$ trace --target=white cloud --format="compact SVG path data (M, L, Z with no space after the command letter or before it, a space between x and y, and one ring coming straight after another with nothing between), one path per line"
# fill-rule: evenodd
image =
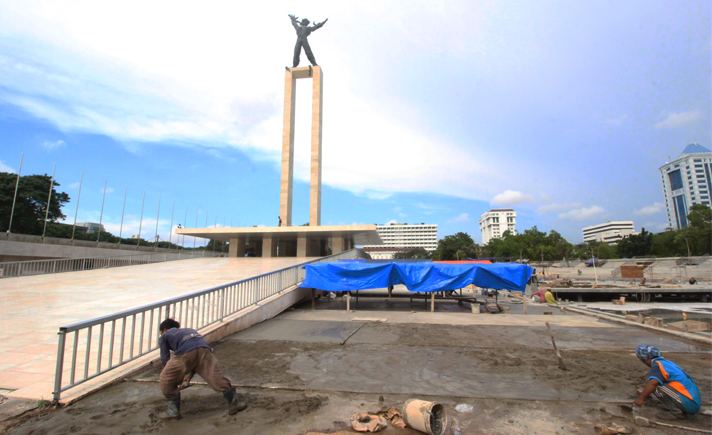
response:
M398 221L394 219L387 221L385 225L396 224L398 223Z
M559 214L559 218L564 219L568 219L576 221L580 221L588 219L602 215L605 211L602 207L598 206L592 206L587 208L586 207L576 208L564 213Z
M7 165L1 160L0 161L0 172L15 173L16 171L12 168Z
M12 2L0 4L0 77L3 83L0 100L14 105L65 130L103 134L125 143L168 141L207 147L219 155L221 148L236 147L259 159L279 165L282 133L284 64L290 61L294 32L287 18L274 12L292 7L290 1L264 3L218 2L196 9L171 3L130 3L118 9L104 2ZM480 25L490 26L487 16L497 8L485 5L463 22L452 22L442 5L424 1L411 8L334 1L306 7L303 13L314 19L333 18L325 27L312 35L312 44L319 59L332 59L325 69L323 150L324 154L323 183L374 199L386 199L394 192L428 192L474 199L484 198L487 186L517 174L516 164L497 168L498 155L493 145L468 138L466 144L440 136L429 122L427 113L420 113L411 102L373 87L372 71L379 71L379 83L397 80L378 66L393 50L407 54L409 47L461 57L482 49L469 36ZM295 155L295 179L308 182L310 161L309 142L311 100L307 98L312 84L302 79L297 85ZM355 16L375 30L363 35L354 44ZM241 44L240 56L224 55L235 50L235 41L248 40L259 34L259 44ZM239 26L233 25L236 16L262 16L270 19L245 21ZM420 26L413 23L437 20L439 26ZM388 50L377 50L385 39L391 41ZM113 20L96 21L96 16L113 16ZM250 59L255 68L245 68L244 59Z
M664 231L665 229L669 227L668 223L651 222L647 222L641 227L646 229L647 231L658 232Z
M398 206L397 206L392 210L395 212L400 212L402 211L402 207Z
M578 203L551 203L540 206L536 209L536 212L541 215L547 214L573 208L581 207L582 204Z
M661 121L655 124L655 128L662 129L672 129L680 127L685 125L690 124L702 119L702 113L697 110L691 111L677 113L673 112L668 112L665 118Z
M659 202L657 202L650 206L641 207L643 208L633 211L637 215L649 215L661 213L665 211L664 204Z
M518 191L507 190L502 193L495 196L492 201L492 204L496 205L505 206L513 206L532 201L532 196L528 194L524 194Z
M407 214L403 213L399 213L398 216L401 217L407 217Z
M61 147L67 144L62 140L58 140L56 141L44 141L42 144L43 147L48 150L53 150Z
M605 120L605 123L609 125L610 126L619 126L623 125L623 124L628 117L628 114L623 114L622 116L615 118L609 118Z
M467 222L469 221L469 217L468 213L463 213L459 215L448 220L447 223L449 224L463 222Z
M114 192L114 188L110 187L107 187L106 189L106 193L109 194ZM104 192L104 188L103 186L99 188L99 192L103 194ZM70 186L71 188L71 185Z

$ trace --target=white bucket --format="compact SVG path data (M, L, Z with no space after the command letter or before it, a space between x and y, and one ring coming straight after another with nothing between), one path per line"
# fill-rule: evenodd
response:
M433 402L429 402L416 399L408 399L403 406L403 417L405 424L413 428L430 435L443 435L447 427L447 416L444 407L440 404Z

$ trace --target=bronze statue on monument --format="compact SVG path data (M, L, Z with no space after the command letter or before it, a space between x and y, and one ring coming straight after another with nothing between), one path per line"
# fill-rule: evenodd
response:
M297 17L289 13L289 16L298 36L294 51L293 68L295 68L299 65L301 50L303 48L308 59L313 66L317 66L315 59L308 42L307 37L314 31L322 27L328 20L328 18L320 23L317 23L313 26L309 27L310 21L305 18L299 22Z

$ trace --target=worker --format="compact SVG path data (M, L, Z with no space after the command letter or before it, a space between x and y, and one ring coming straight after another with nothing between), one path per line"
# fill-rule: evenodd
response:
M644 387L638 390L639 397L633 404L638 407L643 406L646 398L652 393L671 413L657 415L662 419L676 418L676 414L681 418L686 418L697 413L700 409L701 403L701 398L699 390L692 378L682 369L674 363L661 357L659 349L655 347L641 344L636 350L636 355L646 366L650 367L647 381Z
M190 381L197 372L216 392L222 392L228 403L228 414L233 415L247 407L245 402L221 371L216 358L212 353L213 350L196 330L188 328L180 328L179 322L170 318L163 321L159 326L160 334L159 343L161 359L164 366L159 378L161 390L168 402L168 411L158 415L160 419L177 419L181 418L180 409L180 390L190 385ZM169 351L173 351L172 357Z
M551 288L547 286L545 296L546 303L551 304L557 304L556 298L554 296L551 291Z
M533 302L544 303L546 302L545 296L546 290L543 288L538 291L532 294L531 297Z

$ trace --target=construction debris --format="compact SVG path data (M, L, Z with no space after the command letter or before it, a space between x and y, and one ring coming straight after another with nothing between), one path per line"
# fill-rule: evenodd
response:
M407 426L430 435L443 435L447 427L447 416L443 405L435 402L431 402L415 399L410 399L405 402L403 409L404 422Z
M596 429L600 430L601 434L604 435L630 434L633 434L632 429L625 426L619 425L615 423L611 423L611 426L605 426L604 424L600 424L596 425Z
M375 414L356 413L351 419L352 427L355 430L359 432L377 432L387 428L387 420L382 416Z

